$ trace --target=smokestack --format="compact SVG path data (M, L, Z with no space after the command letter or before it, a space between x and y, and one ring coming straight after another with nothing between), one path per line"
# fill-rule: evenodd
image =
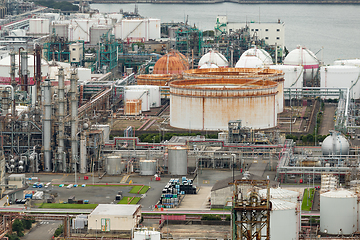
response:
M59 117L58 122L59 120L59 125L58 144L59 142L58 151L58 162L59 170L65 172L66 172L67 168L66 163L66 159L64 153L65 148L64 147L64 141L65 137L64 132L65 131L64 120L66 114L65 103L65 94L64 90L65 86L64 81L64 70L61 66L59 69L58 76L58 95L59 113Z
M44 106L43 127L43 137L44 157L44 171L46 172L50 172L51 170L51 84L49 79L45 79L43 86L44 100Z
M78 151L77 137L78 125L78 109L77 88L77 74L75 70L73 70L71 74L70 81L70 86L71 100L70 98L71 104L71 162L73 171L77 170L76 169L75 164L77 163Z

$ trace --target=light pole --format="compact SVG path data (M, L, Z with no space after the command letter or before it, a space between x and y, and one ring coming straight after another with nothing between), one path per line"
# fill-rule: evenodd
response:
M95 227L96 235L96 240L97 238L97 219L95 220L96 222L96 229Z

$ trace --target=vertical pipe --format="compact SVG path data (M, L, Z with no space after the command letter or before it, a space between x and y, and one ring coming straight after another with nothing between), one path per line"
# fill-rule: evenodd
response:
M78 147L77 141L78 121L78 109L77 88L77 74L75 70L71 73L70 82L71 103L71 162L73 171L75 171L76 170L75 165L77 163Z
M85 174L87 171L87 165L86 158L87 160L86 151L86 138L85 134L83 134L81 135L80 146L80 173L81 173Z
M65 129L64 122L65 114L66 116L65 109L65 94L64 90L65 86L64 81L64 70L61 66L59 69L58 76L58 95L59 113L59 117L58 122L59 120L59 125L58 144L59 142L58 151L58 162L59 170L66 172L66 158L64 158L64 154L63 154L65 149L64 146L65 146L64 141L65 138L64 133Z
M15 61L15 57L16 53L15 52L11 52L13 53L10 53L10 59L11 67L10 71L11 85L14 91L15 88L16 90L17 83L15 77L15 68L16 70ZM14 118L15 114L15 100L13 95L12 100L12 115Z
M28 91L28 52L26 51L22 51L21 54L21 73L23 81L23 88L27 93Z
M49 79L46 79L43 86L44 109L43 124L43 137L44 159L44 171L46 172L50 172L51 170L51 84Z

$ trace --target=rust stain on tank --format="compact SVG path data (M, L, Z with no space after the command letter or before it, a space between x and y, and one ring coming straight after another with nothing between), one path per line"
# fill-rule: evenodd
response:
M157 61L154 67L153 73L156 74L180 74L184 71L189 69L189 64L185 56L183 55L179 52L175 50L173 50L161 58Z
M178 74L144 74L136 76L138 86L139 85L150 85L163 86L167 86L169 82L180 79L182 79L182 76Z

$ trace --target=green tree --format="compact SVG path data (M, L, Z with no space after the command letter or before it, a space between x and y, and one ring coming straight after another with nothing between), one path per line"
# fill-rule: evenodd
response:
M7 239L9 240L19 240L21 239L17 236L18 235L14 233L10 235L8 234L4 235L9 238Z
M63 225L61 225L55 230L54 237L58 237L59 236L63 233Z
M12 230L13 232L17 232L17 236L21 237L24 236L23 230L24 232L24 227L22 221L18 219L15 219L12 226Z

